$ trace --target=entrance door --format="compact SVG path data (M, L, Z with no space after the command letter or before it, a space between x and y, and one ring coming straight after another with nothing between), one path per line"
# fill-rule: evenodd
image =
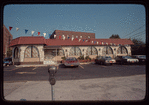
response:
M45 49L44 56L44 64L56 64L56 59L55 61L56 54L56 50L54 49Z

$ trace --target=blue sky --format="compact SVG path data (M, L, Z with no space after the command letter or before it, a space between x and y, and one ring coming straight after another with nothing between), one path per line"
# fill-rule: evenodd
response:
M38 4L34 5L28 4L23 5L15 4L17 5L10 4L12 5L7 5L4 7L3 16L3 23L9 30L9 26L13 27L11 31L10 31L13 36L13 38L16 38L22 36L31 36L31 31L35 31L34 36L38 36L37 33L40 32L42 37L44 32L45 33L47 34L45 38L49 38L49 34L50 34L55 30L62 30L73 31L86 32L95 33L96 38L108 38L113 34L117 34L122 38L130 38L128 37L143 39L141 40L145 42L146 38L146 17L145 8L143 5L131 4L46 4L48 5L42 4ZM29 31L25 34L25 28ZM18 29L20 30L16 31L16 27L20 28Z

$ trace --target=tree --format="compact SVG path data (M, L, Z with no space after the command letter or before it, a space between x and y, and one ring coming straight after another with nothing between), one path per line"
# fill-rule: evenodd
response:
M7 53L7 57L11 57L12 55L12 50L9 48L8 47Z
M141 39L132 38L134 39L128 38L131 39L134 44L134 45L131 46L132 51L132 55L146 55L146 44L142 41L141 40Z
M112 36L110 36L110 39L120 39L119 35L117 34L112 34Z
M134 38L133 40L132 38L132 42L135 44L133 45L139 45L146 44L144 42L139 39Z

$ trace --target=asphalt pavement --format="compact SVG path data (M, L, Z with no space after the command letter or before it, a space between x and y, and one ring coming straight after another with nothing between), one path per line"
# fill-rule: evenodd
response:
M58 71L56 75L56 83L54 86L54 95L55 101L86 101L91 100L89 101L97 100L95 101L110 100L120 100L124 101L129 100L142 100L145 98L146 88L146 78L145 69L146 69L145 65L120 65L106 66L94 64L89 64L85 65L82 65L77 68L73 67L63 67L63 65L60 65ZM13 67L8 67L4 68L4 99L12 101L16 100L20 100L24 99L28 101L51 101L51 86L48 80L49 76L48 71L47 73L48 67L49 66L37 67L16 67L18 68L11 66Z

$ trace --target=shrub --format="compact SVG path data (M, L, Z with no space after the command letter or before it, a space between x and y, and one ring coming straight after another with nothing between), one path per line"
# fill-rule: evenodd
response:
M80 60L84 60L84 55L81 56L77 58Z
M65 60L67 58L65 57L61 57L61 59Z
M87 59L91 60L92 59L88 56L86 56L85 59Z

